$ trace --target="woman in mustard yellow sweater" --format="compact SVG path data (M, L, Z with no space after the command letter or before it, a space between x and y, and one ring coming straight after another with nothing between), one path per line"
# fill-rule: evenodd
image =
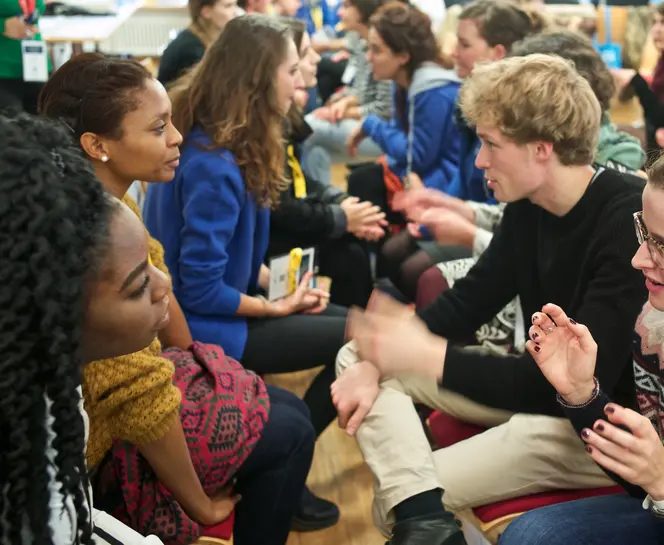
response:
M129 356L94 362L85 369L83 387L85 403L91 423L87 455L89 467L95 471L95 501L141 533L156 533L166 545L191 543L200 536L214 534L215 526L226 518L241 494L243 501L235 508L234 538L236 545L283 545L298 509L313 454L314 434L304 402L284 391L266 387L260 379L225 356L219 347L194 343L179 305L170 293L170 323L147 349ZM90 160L104 187L139 212L126 193L134 179L170 182L178 162L181 137L170 121L170 102L163 87L138 63L89 54L75 57L56 72L45 87L38 106L42 115L57 119L67 127ZM150 263L166 273L161 245L150 238ZM139 290L127 296L127 310L145 294L148 279ZM121 333L109 329L109 334L121 343ZM226 488L235 481L233 493ZM162 343L170 348L162 353Z

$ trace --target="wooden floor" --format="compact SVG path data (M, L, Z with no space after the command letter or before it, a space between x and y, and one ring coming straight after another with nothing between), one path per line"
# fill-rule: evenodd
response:
M311 533L292 533L286 545L384 545L386 539L375 530L371 518L372 488L372 477L363 460L355 440L348 437L334 422L318 440L309 482L312 491L318 495L335 502L341 509L341 518L338 524L330 529ZM266 382L285 388L301 396L307 388L318 370L266 377Z

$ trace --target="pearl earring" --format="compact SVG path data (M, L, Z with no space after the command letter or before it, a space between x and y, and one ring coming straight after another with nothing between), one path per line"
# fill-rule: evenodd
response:
M108 162L109 158L107 155L102 155L101 160L104 163Z

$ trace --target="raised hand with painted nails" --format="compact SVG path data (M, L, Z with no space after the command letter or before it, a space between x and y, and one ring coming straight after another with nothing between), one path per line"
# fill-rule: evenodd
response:
M630 409L611 403L603 408L608 420L598 419L591 429L584 428L580 436L588 444L587 450L596 463L630 483L640 486L656 500L664 500L664 447L658 434L648 418ZM571 320L559 306L548 304L542 308L542 312L533 314L533 324L529 331L530 339L526 346L547 379L569 405L582 406L592 399L596 387L594 377L597 346L587 327Z
M587 327L577 323L566 315L563 309L553 304L548 304L542 307L542 311L532 315L532 325L529 331L530 340L526 343L526 348L533 357L543 374L565 401L571 405L581 405L591 398L595 386L594 375L597 353L597 345Z

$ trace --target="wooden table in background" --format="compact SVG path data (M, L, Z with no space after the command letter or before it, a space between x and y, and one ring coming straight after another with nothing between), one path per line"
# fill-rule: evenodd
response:
M107 40L125 24L143 4L143 0L137 0L132 3L122 5L115 15L99 16L42 16L39 21L40 31L44 40L49 43L68 43L81 45L88 42L98 44Z

